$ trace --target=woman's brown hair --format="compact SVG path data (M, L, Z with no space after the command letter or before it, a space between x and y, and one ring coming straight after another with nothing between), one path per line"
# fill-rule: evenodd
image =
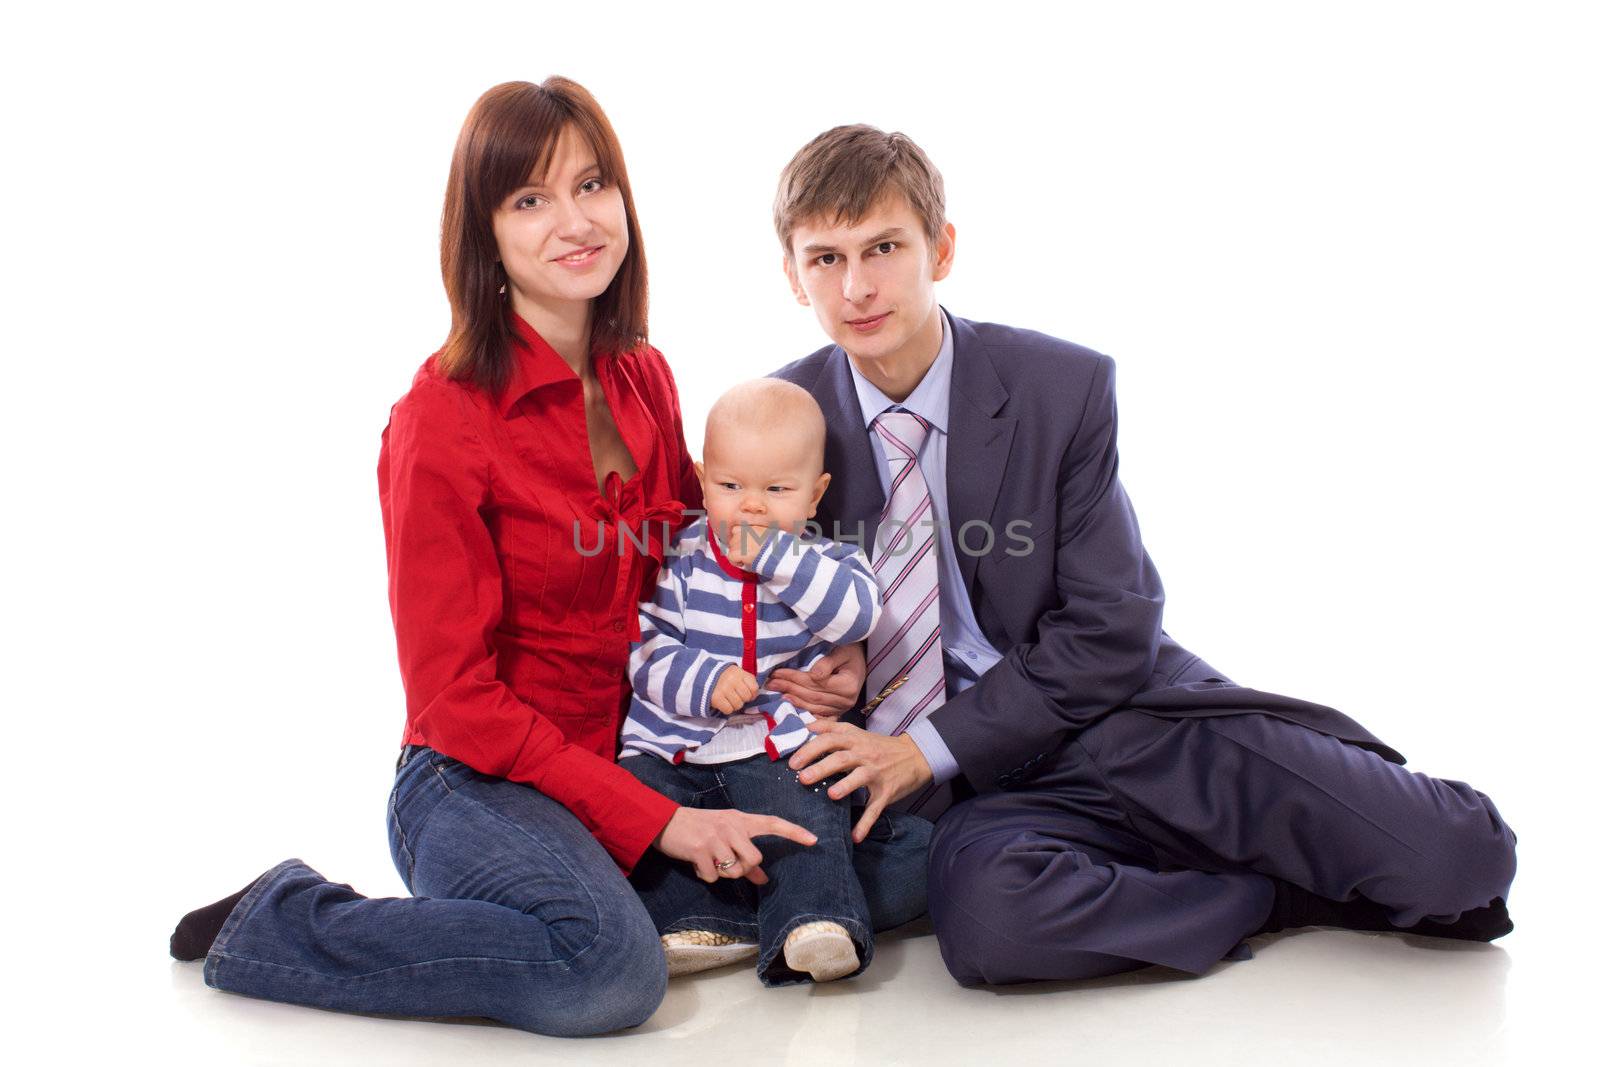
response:
M642 343L647 336L647 270L643 244L621 147L604 112L582 85L556 75L539 84L509 81L492 87L477 100L463 125L453 154L441 223L441 267L452 314L451 332L437 358L437 367L446 377L469 380L496 396L509 381L512 335L506 301L499 291L508 281L500 260L492 222L494 210L514 191L547 170L561 132L570 125L583 136L595 154L602 179L620 190L626 210L629 248L611 284L594 302L591 319L591 347L597 351L628 352Z

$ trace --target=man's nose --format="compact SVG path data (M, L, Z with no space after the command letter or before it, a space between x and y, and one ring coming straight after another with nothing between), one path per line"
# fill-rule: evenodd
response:
M844 299L853 304L860 304L870 299L875 293L871 280L860 265L847 267L844 273L843 292Z

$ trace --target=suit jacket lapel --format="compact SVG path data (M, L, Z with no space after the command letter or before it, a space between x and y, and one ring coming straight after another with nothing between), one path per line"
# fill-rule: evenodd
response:
M988 351L967 321L949 315L953 331L953 361L946 457L946 487L953 538L970 521L990 523L1008 460L1016 419L994 416L1010 396L995 371ZM863 548L870 557L884 500L846 354L836 346L831 352L814 392L827 424L826 469L835 474L820 514L826 535L835 536L834 522L843 536L852 536L860 522ZM978 559L957 548L958 565L969 595L975 597L975 572ZM994 530L994 539L998 545L1004 530ZM968 539L975 546L985 538L976 535Z
M992 523L995 502L1004 476L1016 422L1014 418L994 416L1009 396L996 372L988 351L967 321L949 315L954 335L954 345L946 465L946 476L952 536L956 538L965 522ZM962 550L958 539L956 553L964 584L975 601L975 572L979 558ZM972 535L967 542L977 548L986 538ZM1004 530L992 530L995 545L1000 545Z
M860 545L870 558L877 526L885 502L879 483L870 443L851 375L847 355L837 345L830 355L813 395L824 413L827 430L825 453L826 469L834 475L821 509L825 536L835 537L834 523L840 524L838 535L854 538L857 522L862 524Z

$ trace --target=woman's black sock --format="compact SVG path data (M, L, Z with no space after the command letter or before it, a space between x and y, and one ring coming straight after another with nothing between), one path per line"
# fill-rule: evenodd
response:
M172 957L182 961L196 961L204 958L234 908L259 879L259 876L244 888L226 898L189 913L182 918L171 936L169 950Z

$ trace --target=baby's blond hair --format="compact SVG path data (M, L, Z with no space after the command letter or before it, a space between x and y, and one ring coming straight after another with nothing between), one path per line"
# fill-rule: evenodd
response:
M796 384L778 378L760 378L739 383L726 391L713 405L707 417L705 436L706 451L710 450L715 433L735 429L765 434L784 433L795 435L797 445L807 448L818 471L822 469L826 435L824 416L819 406L810 393Z

